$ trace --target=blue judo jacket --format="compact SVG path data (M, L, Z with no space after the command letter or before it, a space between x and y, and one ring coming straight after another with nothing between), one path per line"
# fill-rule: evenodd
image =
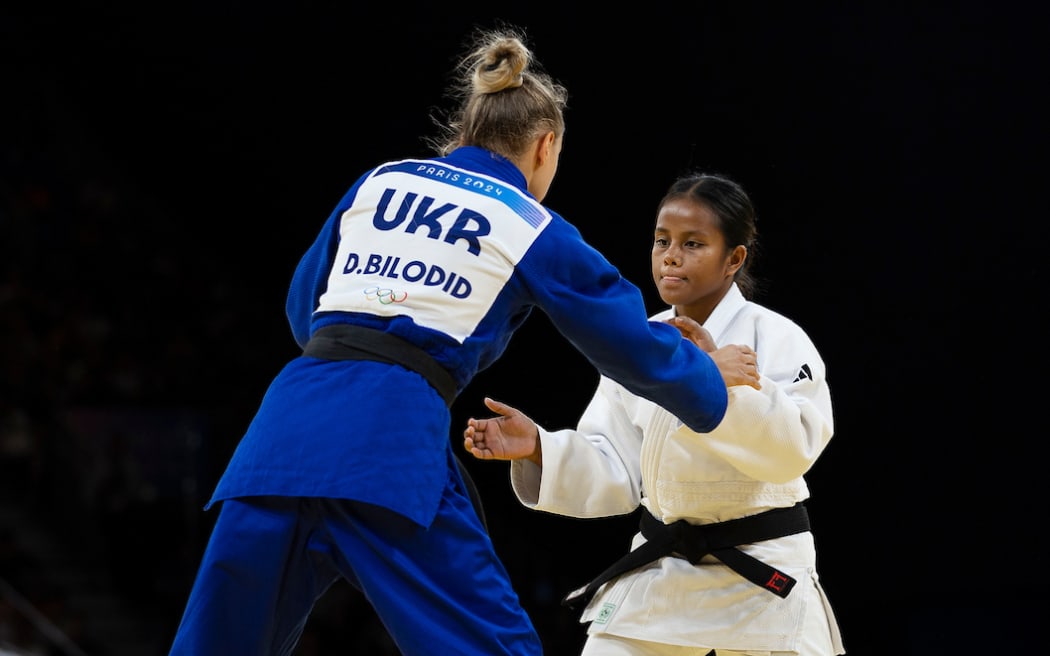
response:
M341 322L387 331L422 348L451 373L461 391L477 373L493 363L535 307L545 313L559 332L602 374L666 408L694 430L705 433L718 425L726 410L727 390L714 362L669 325L649 321L640 290L582 238L577 228L530 196L522 172L511 161L481 148L462 147L442 158L394 161L367 171L345 194L296 268L287 299L287 314L295 340L303 347L318 328ZM307 496L351 499L384 506L426 527L433 518L449 475L450 413L445 401L420 375L398 365L358 360L329 361L302 355L288 363L273 380L208 504L234 497L262 495Z

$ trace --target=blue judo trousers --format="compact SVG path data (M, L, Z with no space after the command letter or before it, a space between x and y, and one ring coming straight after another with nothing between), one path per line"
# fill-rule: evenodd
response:
M249 497L224 501L205 554L197 586L192 591L183 622L194 631L180 631L171 654L293 654L314 604L341 576L365 594L403 654L541 654L541 644L484 532L456 467L449 467L448 489L429 530L383 507L341 499L281 497ZM253 537L247 541L239 538L245 531ZM468 615L466 608L484 611Z

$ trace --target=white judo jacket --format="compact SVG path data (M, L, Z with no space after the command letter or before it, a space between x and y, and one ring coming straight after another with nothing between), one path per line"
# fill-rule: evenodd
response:
M704 324L718 345L745 344L756 350L762 390L740 385L730 388L728 411L719 426L707 434L693 432L669 412L603 376L575 430L540 431L543 468L523 459L511 462L511 485L520 502L531 509L579 518L597 518L631 513L641 505L667 525L681 519L697 525L718 522L794 505L810 496L803 476L825 449L833 433L832 405L823 361L807 334L791 319L745 299L735 284ZM835 653L844 653L834 615L818 580L813 534L806 532L739 547L742 551L794 577L799 582L785 599L749 582L710 555L695 567L686 559L668 556L604 584L585 609L580 622L590 622L589 633L601 632L677 645L744 650L792 651L798 649L807 613L817 607L827 618ZM646 540L640 532L633 538L632 551ZM672 308L653 316L657 321L673 316Z

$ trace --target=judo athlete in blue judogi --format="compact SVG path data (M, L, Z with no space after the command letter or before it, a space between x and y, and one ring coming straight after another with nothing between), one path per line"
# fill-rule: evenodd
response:
M603 374L641 397L656 399L695 431L711 431L727 409L727 387L712 359L670 326L648 320L640 291L582 238L577 229L541 203L556 172L564 129L565 89L531 66L531 53L516 32L483 32L463 62L462 104L451 118L436 158L392 161L364 173L345 194L296 268L286 304L292 333L305 352L288 363L272 382L209 501L220 509L170 652L172 656L245 656L293 653L316 601L337 581L344 578L365 595L401 652L413 656L541 655L541 641L522 606L470 496L450 441L450 404L470 380L502 355L512 335L536 307Z

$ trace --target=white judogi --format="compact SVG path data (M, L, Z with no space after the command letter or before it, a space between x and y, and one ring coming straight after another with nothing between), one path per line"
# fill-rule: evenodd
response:
M543 469L524 459L511 462L511 482L518 499L529 508L573 517L593 518L631 513L640 504L667 525L683 518L694 525L718 522L790 506L808 498L810 492L803 477L825 448L833 433L832 405L823 360L805 332L790 319L744 298L735 284L704 324L718 344L747 344L756 350L762 390L740 385L731 388L728 412L717 429L703 435L689 429L667 411L603 377L576 430L541 431ZM688 646L757 651L798 651L807 615L817 610L827 621L814 623L827 637L826 656L844 653L836 621L817 578L813 535L807 532L740 547L743 551L797 579L796 586L785 600L750 582L709 555L696 567L683 558L667 557L605 584L582 613L581 622L590 622L589 634L603 632L656 642ZM639 532L633 540L632 550L646 541ZM662 320L673 316L671 308L653 317Z

